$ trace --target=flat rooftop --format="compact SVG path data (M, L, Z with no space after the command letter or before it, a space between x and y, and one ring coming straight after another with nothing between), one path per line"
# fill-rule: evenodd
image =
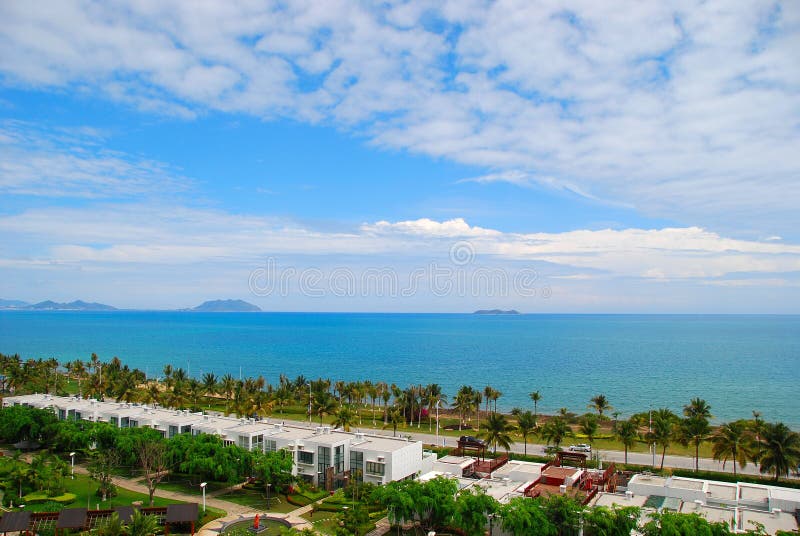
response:
M698 505L693 502L683 502L679 511L680 513L687 514L695 513L700 515L707 519L710 523L721 522L726 523L729 528L735 523L735 509L714 507L706 505Z
M639 484L651 486L663 487L667 485L667 479L663 477L654 475L642 474L636 474L630 480L629 484Z
M754 485L743 484L739 484L739 498L743 500L755 502L766 502L769 500L770 492L768 488Z
M535 480L540 474L545 464L541 463L522 461L516 460L512 460L507 463L492 473L492 476L496 478L510 478L518 481Z
M669 487L683 489L698 491L702 491L707 483L701 480L688 479L680 477L672 477L669 481Z
M706 491L709 499L718 499L732 501L736 501L738 494L738 486L735 484L728 484L713 482L709 482Z
M520 482L493 478L494 479L480 479L474 485L481 488L490 496L502 503L508 502L509 499L522 496L525 484Z
M595 498L593 504L595 506L613 507L614 506L625 507L630 506L643 507L648 497L645 495L635 495L631 497L622 494L603 492L599 492Z
M462 470L469 467L474 464L476 460L470 457L463 457L447 455L436 460L436 463L440 463L449 464L460 467Z
M351 449L362 450L375 450L383 452L391 452L405 448L414 442L403 439L384 436L372 435L365 435L363 440L354 440L351 444Z
M742 509L740 511L740 520L741 528L747 530L755 527L754 523L759 523L763 525L765 530L768 534L774 534L779 531L793 531L799 529L794 515L784 512L778 514L774 514L770 512L765 512Z

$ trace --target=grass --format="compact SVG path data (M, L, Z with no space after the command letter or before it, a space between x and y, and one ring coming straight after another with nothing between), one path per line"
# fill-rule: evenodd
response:
M199 497L202 497L202 489L199 485L199 481L195 482L197 479L192 479L191 475L177 474L171 474L158 485L158 489L178 492ZM232 485L229 483L209 481L206 488L206 494L225 489ZM140 482L144 483L142 479Z
M112 508L116 506L129 506L135 501L141 501L143 506L149 506L149 499L148 495L118 487L116 496L103 501L94 493L97 489L97 482L93 481L86 475L75 473L75 480L69 479L66 480L66 487L68 491L77 495L76 502L69 506L76 507L81 507L87 504L87 499L90 508L95 508L99 505L101 509L108 508ZM181 502L163 498L155 497L154 502L155 506L165 506L168 504L175 504Z
M266 498L264 493L259 490L240 489L218 496L217 498L237 504L259 510L281 513L287 513L299 508L288 502L284 494L270 494L270 506L268 510Z
M339 515L333 512L317 511L313 513L310 512L301 516L302 518L307 520L313 524L315 530L323 534L330 535L334 535L339 525L338 516Z

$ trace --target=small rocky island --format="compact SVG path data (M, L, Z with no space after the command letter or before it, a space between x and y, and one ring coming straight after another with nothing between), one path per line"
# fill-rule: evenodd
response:
M472 314L481 315L517 315L521 314L516 310L512 310L491 309L487 310L477 310Z
M198 312L262 312L261 308L255 305L242 300L235 300L230 299L226 300L213 300L207 301L196 307L189 309L189 311Z

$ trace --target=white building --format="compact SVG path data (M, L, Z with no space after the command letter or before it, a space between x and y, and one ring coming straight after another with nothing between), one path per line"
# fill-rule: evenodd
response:
M183 433L218 435L228 444L234 444L246 449L267 452L285 449L291 452L295 461L293 472L299 477L325 489L335 489L344 485L351 478L361 478L365 481L377 484L413 477L430 470L436 458L435 454L423 452L422 442L385 436L345 432L327 426L307 427L247 419L206 415L185 410L173 410L136 404L97 401L71 397L35 394L10 397L3 400L4 406L23 405L52 410L62 420L71 419L110 423L118 427L149 427L159 431L167 438Z

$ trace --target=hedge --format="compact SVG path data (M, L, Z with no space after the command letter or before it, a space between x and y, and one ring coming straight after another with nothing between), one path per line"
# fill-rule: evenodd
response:
M76 494L68 492L58 496L48 497L46 493L42 492L33 492L24 496L23 498L26 504L33 504L49 502L55 502L62 505L68 505L75 501L77 497Z

